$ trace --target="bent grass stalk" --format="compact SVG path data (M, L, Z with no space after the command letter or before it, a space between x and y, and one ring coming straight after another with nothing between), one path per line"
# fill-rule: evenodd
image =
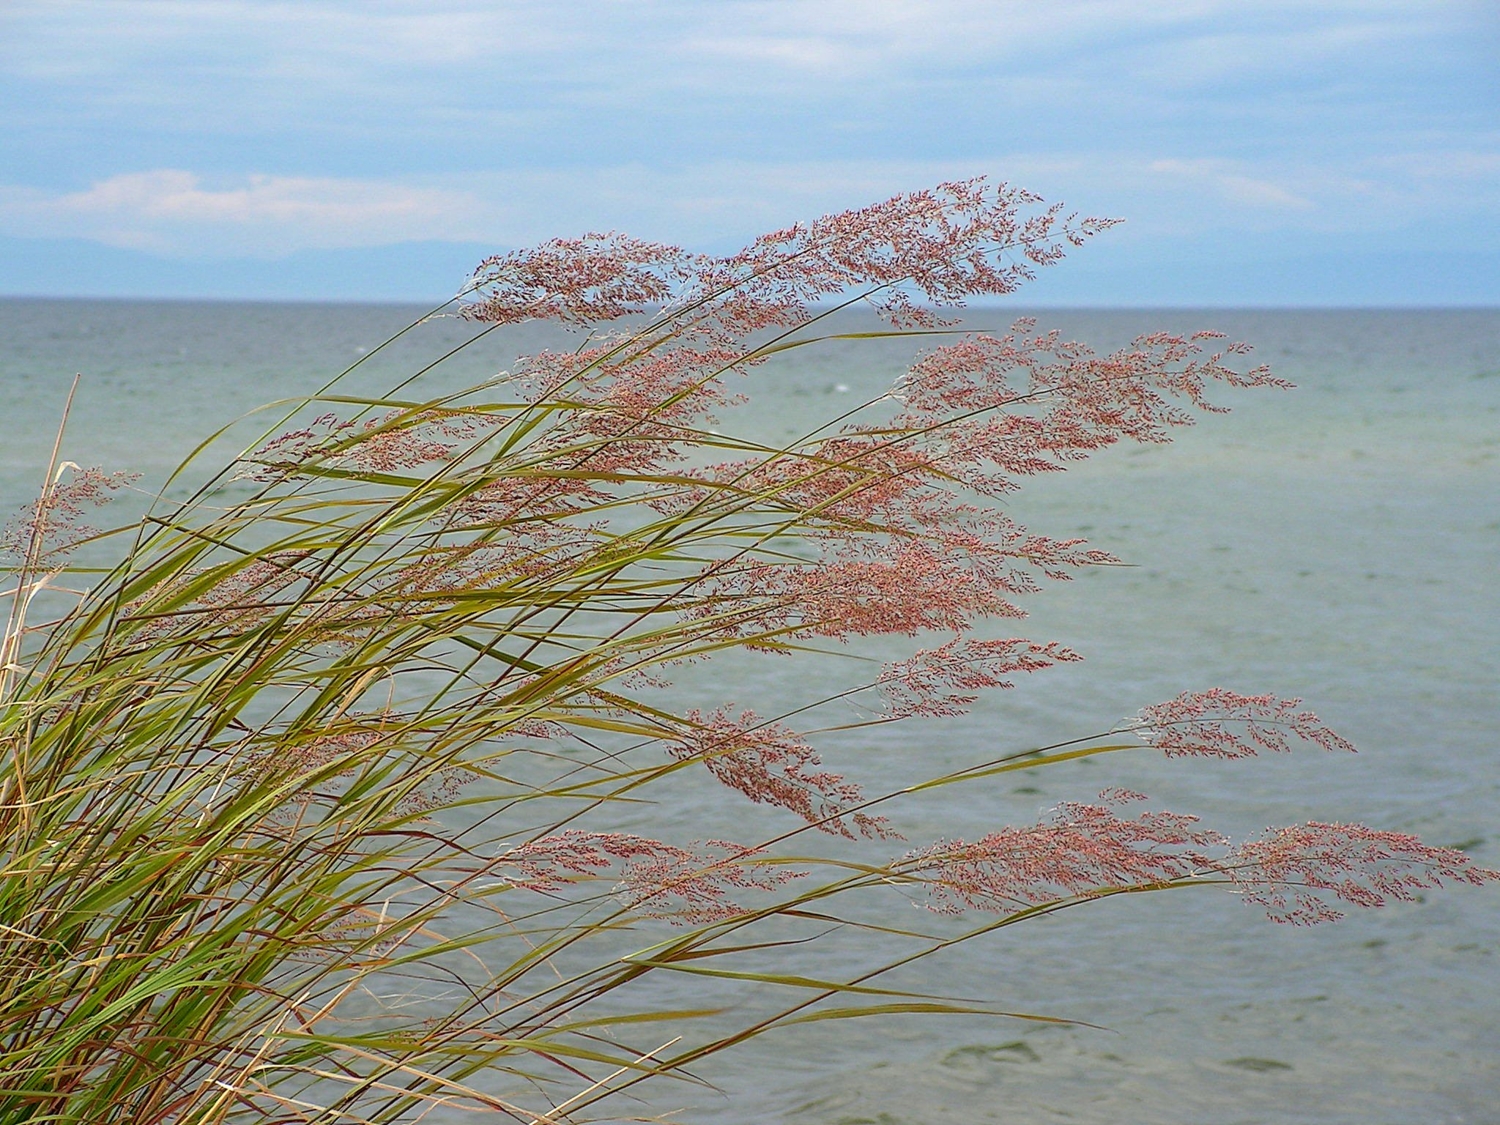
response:
M526 319L559 319L591 330L578 350L544 353L461 393L411 393L446 354L380 398L337 393L339 378L297 404L233 465L203 470L204 443L172 478L206 483L106 537L78 526L79 500L114 479L83 471L66 497L58 471L7 541L18 560L6 639L0 924L0 1123L409 1122L480 1110L530 1124L618 1118L638 1112L622 1095L648 1079L696 1082L691 1065L770 1029L801 1022L945 1011L1064 1023L1053 1016L881 985L901 965L1030 919L1120 894L1226 883L1282 921L1313 923L1442 883L1493 880L1459 853L1359 826L1307 824L1234 845L1181 815L1134 811L1139 795L1116 791L978 840L899 844L900 797L1126 749L1240 758L1301 742L1352 750L1294 702L1215 689L1185 695L1099 736L1018 751L881 795L823 768L812 741L828 730L954 716L1014 675L1078 657L1057 644L981 635L986 623L1023 616L1017 602L1108 554L1022 529L994 504L1025 481L1123 440L1159 442L1209 404L1205 385L1279 386L1265 370L1232 367L1243 346L1157 334L1106 357L1021 321L1005 336L956 334L927 309L1013 288L1109 223L1066 216L1023 192L974 180L769 234L727 259L607 235L553 242L484 263L457 306L490 330ZM778 449L714 431L708 413L732 401L727 383L789 348L918 334L937 344L892 391ZM815 712L675 711L652 687L674 667L733 649L775 656L880 635L911 638L911 652L823 701L867 700L866 717L800 732L787 725ZM655 839L621 827L678 774L702 770L764 810L761 840ZM93 539L130 543L123 558L54 621L27 625L34 577ZM841 974L816 954L846 930L880 934L900 951ZM884 332L825 332L826 301L872 303L892 324ZM687 976L724 1003L674 1004L659 983ZM934 926L904 925L890 909L915 899L935 910ZM748 986L764 1009L735 1017L729 998ZM936 914L997 914L956 929Z

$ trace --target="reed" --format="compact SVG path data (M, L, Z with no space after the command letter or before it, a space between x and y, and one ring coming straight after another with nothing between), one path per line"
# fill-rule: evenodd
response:
M1004 336L958 335L931 310L1010 291L1109 223L1067 215L1021 191L973 180L777 231L724 258L609 235L557 241L485 262L448 312L494 327L546 317L586 331L576 350L540 353L481 385L429 395L426 369L378 398L347 393L342 376L299 403L231 464L205 471L202 448L177 471L195 490L105 534L81 524L122 480L54 459L37 502L6 531L13 580L0 686L0 1123L414 1122L464 1119L475 1108L532 1124L629 1118L641 1083L693 1079L696 1061L788 1024L918 1012L1049 1018L885 985L888 972L938 950L1109 895L1215 884L1237 890L1281 921L1316 922L1442 883L1497 879L1456 852L1361 826L1308 823L1238 844L1118 789L973 841L899 842L902 797L1089 756L1149 750L1243 758L1303 741L1334 751L1353 749L1294 701L1210 689L1157 705L1098 737L1027 748L898 791L872 794L819 762L815 707L790 715L672 709L655 687L678 666L724 654L856 653L865 637L909 637L908 657L879 666L847 659L856 726L944 719L1028 672L1077 657L1062 645L997 634L1027 596L1108 554L1021 528L995 504L1025 482L1121 441L1160 442L1210 404L1205 387L1281 385L1214 336L1151 335L1107 356L1021 321ZM891 391L777 448L717 431L709 415L731 403L742 377L777 354L838 339L927 335L934 346ZM624 829L683 773L706 772L765 812L759 840L661 839ZM34 621L84 545L119 559L49 620ZM839 927L886 934L890 958L855 967L818 954ZM674 1001L686 979L756 995L753 1014ZM829 329L828 312L858 300L881 311L890 327L856 335ZM961 921L913 924L910 898Z

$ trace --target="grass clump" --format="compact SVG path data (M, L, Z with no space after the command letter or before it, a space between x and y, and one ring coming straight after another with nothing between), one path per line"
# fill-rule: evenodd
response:
M197 490L106 534L79 522L121 480L54 460L39 500L6 532L13 582L0 686L0 1123L412 1122L483 1110L528 1123L615 1119L638 1111L626 1094L777 1026L907 1012L974 1012L1047 1019L884 985L889 970L996 929L1109 895L1209 883L1229 885L1282 921L1312 923L1438 884L1494 879L1456 852L1361 826L1308 823L1237 843L1118 789L977 839L901 842L900 796L1133 747L1237 759L1303 742L1352 749L1294 701L1214 689L1184 694L1097 738L1029 748L892 793L872 794L820 762L814 708L775 717L723 703L706 711L667 706L658 687L678 666L728 653L836 655L878 636L908 639L905 656L852 676L832 698L859 704L855 726L951 717L1019 675L1078 658L1058 643L995 635L1028 595L1110 555L1021 528L996 503L1025 482L1121 441L1160 442L1210 404L1208 385L1278 386L1214 336L1150 335L1106 356L1022 321L1003 337L954 333L931 309L1008 292L1108 223L1069 216L1023 192L978 181L944 186L770 234L726 258L608 235L556 241L484 262L452 311L491 327L550 318L586 331L577 349L540 353L482 384L428 396L426 370L377 398L345 393L340 379L286 410L284 422L219 471L178 470ZM935 344L889 392L777 448L717 431L711 413L733 403L739 379L778 353L841 339L929 335ZM685 772L711 776L765 812L759 839L662 839L641 829L642 811ZM34 622L80 543L122 544L117 561L49 621ZM816 953L838 927L884 932L894 945L887 961L850 967ZM685 980L767 998L752 1016L674 999ZM829 311L858 300L878 308L889 327L852 335L827 328ZM912 899L964 922L927 929L885 909Z

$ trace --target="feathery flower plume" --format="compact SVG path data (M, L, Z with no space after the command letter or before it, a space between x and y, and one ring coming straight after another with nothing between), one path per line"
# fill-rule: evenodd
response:
M822 763L816 752L783 724L760 721L753 711L744 711L736 718L724 707L707 715L693 709L685 717L691 726L669 750L680 761L701 761L718 781L748 796L752 801L787 809L823 831L853 839L856 832L861 836L885 838L895 835L886 826L885 819L848 811L863 800L862 788L838 774L817 769Z
M100 507L111 499L114 492L138 479L140 474L123 472L106 473L99 467L82 468L71 466L69 475L52 483L43 494L0 528L0 554L23 560L29 557L45 568L60 564L83 541L99 533L98 529L81 522L86 509Z
M1225 843L1218 833L1197 828L1198 818L1165 812L1145 811L1133 817L1121 817L1115 807L1146 799L1142 795L1119 789L1102 792L1100 805L1067 802L1057 806L1048 822L1024 828L1007 827L971 843L960 840L940 841L909 853L900 860L899 869L927 886L927 907L939 913L956 914L972 908L1006 914L1033 906L1125 888L1161 886L1189 878L1213 865L1204 849Z
M454 458L460 449L503 420L497 417L450 410L427 409L416 413L393 409L380 418L368 420L362 425L326 412L303 427L282 434L259 447L244 459L251 467L241 475L264 482L277 482L302 470L310 462L319 461L330 467L359 472L392 473Z
M1219 833L1195 828L1199 818L1151 810L1126 819L1114 807L1143 800L1143 795L1115 788L1101 794L1102 805L1063 803L1046 823L1026 828L1006 828L972 843L941 841L907 854L898 864L901 871L928 886L928 908L951 915L971 908L1006 914L1029 907L1127 889L1146 889L1194 879L1229 883L1245 902L1263 907L1272 921L1306 926L1344 917L1328 900L1368 908L1415 899L1417 890L1455 883L1474 885L1500 880L1500 872L1482 868L1458 850L1427 845L1413 836L1354 825L1316 823L1269 829L1259 838L1233 846Z
M1003 677L1011 673L1036 671L1058 663L1082 660L1078 654L1056 642L1041 644L1018 638L991 640L956 638L935 649L921 649L904 661L885 664L877 683L886 700L886 715L894 720L909 717L949 717L964 714L983 689L1011 689L1013 682Z
M1194 416L1171 400L1177 398L1202 411L1221 411L1204 394L1209 380L1235 387L1290 387L1263 366L1241 372L1226 365L1225 358L1247 353L1247 346L1233 342L1204 357L1204 341L1221 339L1220 333L1202 332L1186 337L1158 334L1139 337L1129 346L1101 358L1083 344L1064 340L1057 331L1034 336L1035 319L1021 318L1004 337L974 336L934 351L912 367L897 386L896 396L906 407L895 423L912 428L936 427L934 461L970 487L990 496L1015 491L1017 477L1056 470L1123 439L1156 444L1170 440L1170 429L1191 424Z
M1431 846L1410 835L1373 829L1360 824L1309 823L1269 829L1259 838L1240 844L1221 865L1246 902L1264 907L1273 922L1308 925L1344 917L1327 899L1358 907L1379 907L1393 901L1413 901L1418 890L1456 883L1475 885L1500 880L1500 872L1479 867L1457 849Z
M503 853L490 866L513 872L506 880L515 887L551 893L570 883L599 876L602 872L618 867L619 881L614 892L634 911L687 926L734 918L745 912L730 896L734 890L770 891L806 874L786 866L766 866L762 850L717 840L698 842L682 847L626 833L600 833L571 829L537 839Z
M677 247L640 240L614 233L590 233L575 239L555 238L532 248L487 258L476 268L471 284L477 297L463 309L463 315L474 320L501 324L530 319L552 319L588 324L644 313L670 299L674 284L688 277L696 258Z
M1130 726L1148 745L1162 750L1168 757L1199 756L1238 759L1255 756L1259 750L1289 752L1289 735L1331 751L1355 752L1354 745L1322 724L1314 712L1300 709L1301 699L1280 699L1270 694L1244 695L1218 687L1199 692L1185 692L1175 699L1143 708Z
M328 730L291 745L277 744L247 758L247 775L255 786L277 785L286 789L286 798L273 815L280 823L303 823L316 803L335 804L338 784L354 776L378 757L381 743L394 748L390 732L395 715L384 713L377 715L352 714L343 728ZM402 794L392 805L394 815L417 817L452 803L476 775L460 766L437 771Z

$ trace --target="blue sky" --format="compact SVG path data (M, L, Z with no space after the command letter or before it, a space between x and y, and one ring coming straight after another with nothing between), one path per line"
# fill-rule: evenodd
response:
M611 228L709 250L730 249L759 231L948 179L983 173L1023 185L1084 212L1128 220L1040 279L1021 299L1044 304L1135 305L1500 304L1500 6L1488 0L561 0L7 0L0 16L0 294L358 299L437 299L452 292L480 256L556 235Z

